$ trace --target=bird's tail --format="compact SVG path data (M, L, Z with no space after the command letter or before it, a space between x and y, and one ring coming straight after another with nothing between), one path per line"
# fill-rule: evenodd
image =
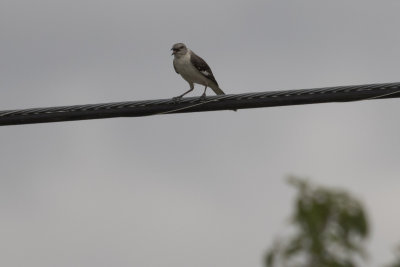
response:
M218 87L220 86L214 86L212 87L211 87L214 92L218 95L225 95L225 94L221 88Z

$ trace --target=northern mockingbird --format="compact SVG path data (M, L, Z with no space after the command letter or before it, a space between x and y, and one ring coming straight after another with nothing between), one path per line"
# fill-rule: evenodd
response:
M190 89L181 95L173 99L179 101L182 97L190 92L194 89L194 83L200 84L205 86L204 92L201 97L201 99L206 99L206 91L209 86L217 95L224 95L225 93L220 89L218 84L209 66L201 57L197 56L194 52L187 48L185 44L181 43L175 43L172 48L172 55L174 55L173 65L176 72L182 76L182 78L188 82L190 86Z

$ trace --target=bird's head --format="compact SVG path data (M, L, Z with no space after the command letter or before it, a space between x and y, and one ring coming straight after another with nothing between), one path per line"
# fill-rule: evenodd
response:
M176 45L175 43L171 49L173 51L172 54L173 55L178 56L182 56L186 54L187 52L187 48L185 44L181 43L176 43Z

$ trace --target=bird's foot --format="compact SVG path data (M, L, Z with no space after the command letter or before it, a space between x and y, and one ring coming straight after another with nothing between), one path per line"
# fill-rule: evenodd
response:
M177 104L178 103L180 103L182 99L182 96L176 96L178 97L174 97L173 96L172 101Z
M199 101L203 101L202 102L206 100L206 94L202 94L199 99Z

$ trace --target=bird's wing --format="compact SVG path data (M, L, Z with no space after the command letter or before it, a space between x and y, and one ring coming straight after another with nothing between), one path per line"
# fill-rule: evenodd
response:
M204 76L212 81L218 86L218 84L210 68L206 62L200 57L198 56L193 52L191 52L191 55L190 60L192 65Z

